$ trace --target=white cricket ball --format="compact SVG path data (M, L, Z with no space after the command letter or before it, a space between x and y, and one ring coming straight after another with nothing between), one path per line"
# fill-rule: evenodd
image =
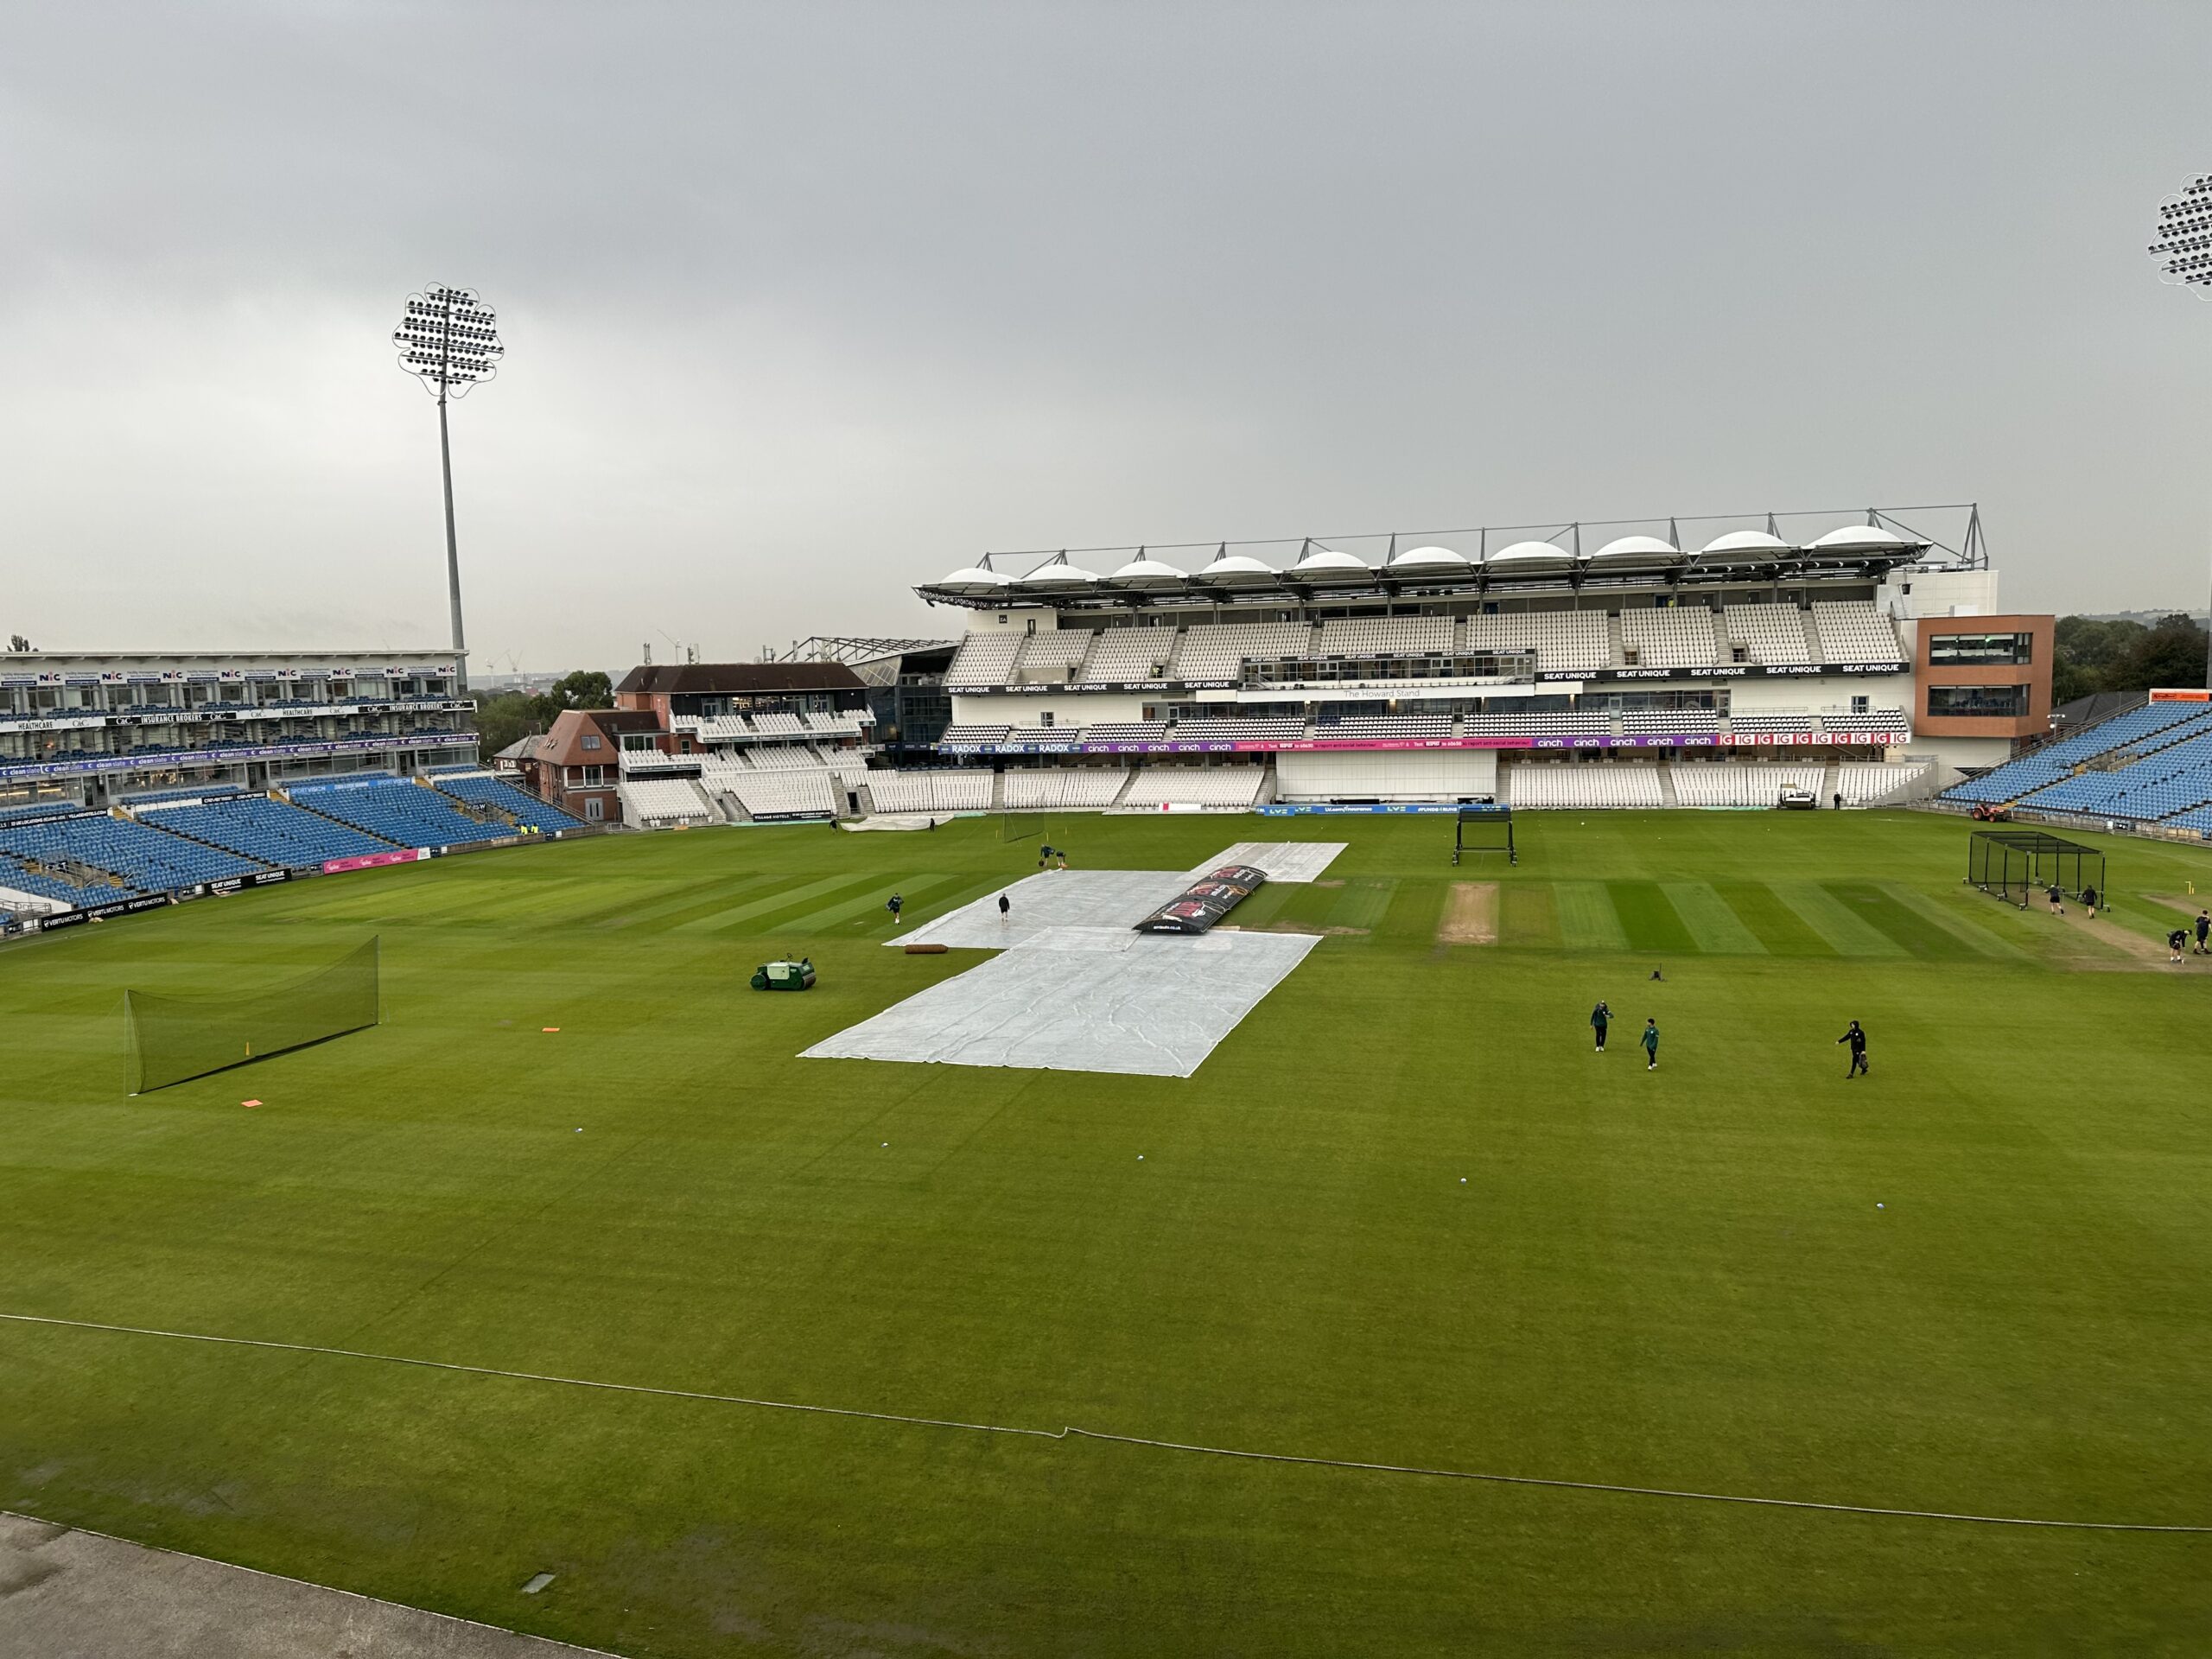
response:
M1882 1209L1886 1207L1884 1204L1878 1202L1877 1209Z

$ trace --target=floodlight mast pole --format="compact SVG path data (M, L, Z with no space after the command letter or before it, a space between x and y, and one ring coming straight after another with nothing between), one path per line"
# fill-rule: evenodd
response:
M408 300L400 326L392 335L402 369L421 379L435 395L438 413L448 564L450 629L458 683L466 690L466 642L458 560L456 520L452 476L448 402L476 385L493 378L505 349L497 336L495 315L474 290L435 283Z
M2212 299L2212 173L2189 180L2178 194L2163 199L2158 207L2158 238L2147 251L2158 264L2162 281L2195 289L2200 298ZM2212 691L2212 606L2208 606L2206 687Z
M466 689L465 638L458 556L446 389L442 382L437 400L440 430L446 538L448 553L451 640L462 688Z

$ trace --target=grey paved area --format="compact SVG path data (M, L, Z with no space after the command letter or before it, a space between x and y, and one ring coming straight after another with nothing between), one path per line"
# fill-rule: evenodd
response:
M0 1655L16 1659L561 1659L599 1653L319 1586L0 1512Z
M1187 1077L1319 941L1312 935L1217 932L1198 938L1139 934L1123 926L1051 928L804 1051L804 1058L852 1058Z
M1246 864L1263 870L1270 881L1296 884L1310 883L1319 879L1335 857L1344 850L1348 843L1311 842L1239 842L1209 861L1193 868L1192 874L1203 874L1228 864Z

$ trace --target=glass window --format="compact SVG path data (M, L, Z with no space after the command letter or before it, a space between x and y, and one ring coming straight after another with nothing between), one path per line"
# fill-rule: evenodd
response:
M588 751L600 749L602 746L601 737L595 734L587 733L583 736L580 746L582 749Z
M2028 714L2029 687L2022 686L1933 686L1929 689L1927 713L1931 717L1961 718L2018 718Z
M2028 664L2031 660L2031 635L2025 632L1978 632L1974 633L1933 633L1930 639L1930 662L1934 664L1955 665L1979 664Z

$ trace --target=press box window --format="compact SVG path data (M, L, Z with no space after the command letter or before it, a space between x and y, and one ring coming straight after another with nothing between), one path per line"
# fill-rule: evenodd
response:
M1927 712L1930 717L1954 718L2019 718L2028 714L2029 687L2024 686L1935 686L1929 688Z
M1944 633L1930 635L1930 664L1948 666L1985 664L2024 665L2031 663L2032 635L2025 632L1995 632L1988 633Z

